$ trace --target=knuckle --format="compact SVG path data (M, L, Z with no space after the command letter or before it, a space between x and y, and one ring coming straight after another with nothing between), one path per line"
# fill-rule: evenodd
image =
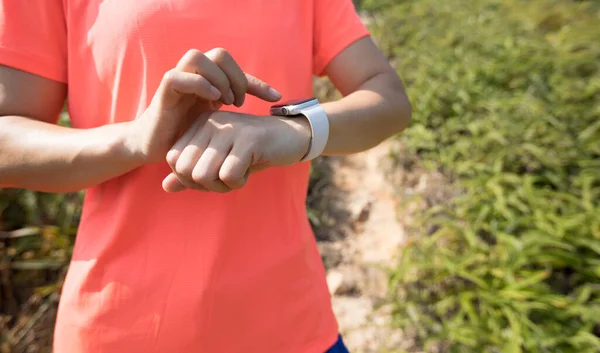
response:
M264 145L262 141L263 140L255 139L250 139L250 140L246 142L246 148L250 155L250 156L254 156L261 155L264 153Z
M228 171L224 172L222 170L219 174L219 179L228 186L233 189L240 188L244 185L244 181L242 177L236 175Z
M191 49L186 52L185 57L189 59L194 59L199 57L200 56L204 55L200 50L196 49Z
M210 173L206 170L197 168L192 171L191 175L191 179L196 183L202 185L207 185L212 182L213 178L212 178Z
M233 113L224 111L217 111L212 114L210 120L218 130L223 130L228 129L225 131L233 131L234 129L233 123L237 120L239 120L239 116L237 116Z
M189 163L188 162L179 160L176 164L175 168L175 172L179 175L184 177L188 177L192 172L194 166Z
M216 47L218 48L214 48L211 52L213 60L216 61L221 62L231 58L231 56L227 50L221 47Z
M219 55L224 57L228 57L229 56L229 52L224 48L220 47L216 47L218 48L215 48L215 52Z
M175 80L176 78L176 74L174 70L170 70L166 72L165 73L163 76L163 81L165 85L171 86Z
M166 160L167 162L172 168L175 167L178 160L179 155L180 154L175 151L169 151L171 152L167 153Z
M220 138L222 139L224 143L228 143L233 138L236 131L233 123L232 122L228 122L226 121L221 124L218 128L219 134L221 135Z

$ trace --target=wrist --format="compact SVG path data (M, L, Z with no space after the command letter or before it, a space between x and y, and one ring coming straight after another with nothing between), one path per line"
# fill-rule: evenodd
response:
M119 131L115 134L111 144L108 145L112 155L119 156L121 160L135 168L136 168L148 163L148 159L147 154L142 147L144 144L141 138L136 132L135 121L119 123L120 127Z
M271 114L277 116L294 117L294 119L302 119L301 121L308 124L310 131L310 137L308 151L299 161L302 162L311 160L322 154L326 148L329 137L329 120L326 112L321 106L317 98L309 98L289 101L281 104L271 106Z
M297 162L301 161L310 151L312 136L312 132L310 124L307 118L302 116L302 117L289 118L281 117L281 119L294 133L294 135L298 137L299 153L297 160ZM272 115L270 118L273 119Z

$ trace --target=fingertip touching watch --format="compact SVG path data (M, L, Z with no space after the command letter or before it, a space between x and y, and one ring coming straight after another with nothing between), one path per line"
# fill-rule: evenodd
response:
M308 151L306 155L302 158L300 162L309 161L321 155L325 149L329 136L329 120L324 110L316 98L308 98L284 102L280 104L274 105L270 108L271 115L292 117L304 116L308 119L311 129L312 135Z

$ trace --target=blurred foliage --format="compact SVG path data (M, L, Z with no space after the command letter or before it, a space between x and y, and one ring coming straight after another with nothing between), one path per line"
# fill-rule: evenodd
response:
M462 194L425 212L417 224L422 235L414 238L404 252L401 265L392 273L396 325L409 330L416 328L420 342L451 352L600 352L600 78L600 5L593 1L545 0L356 0L357 7L366 12L379 45L399 68L414 105L414 122L401 138L411 154L416 155L430 168L444 173ZM0 190L0 352L23 343L27 330L56 299L69 258L79 218L82 193L58 195L18 190ZM317 170L311 175L311 186L315 191L323 174ZM312 223L318 224L322 217L311 210Z
M451 352L600 352L600 332L600 3L595 1L539 0L406 0L382 5L385 12L374 12L373 31L391 59L397 63L414 106L414 121L401 138L411 154L417 155L425 166L446 176L460 195L424 211L416 225L419 230L405 250L400 265L390 278L394 288L395 322L402 328L414 330L423 347ZM369 8L379 11L383 8L370 3Z
M24 190L0 190L0 342L17 348L29 333L33 332L38 320L46 325L46 318L36 314L39 310L48 311L49 306L56 307L61 284L70 258L80 212L81 194L54 194L40 193ZM51 338L51 329L46 332L45 340Z

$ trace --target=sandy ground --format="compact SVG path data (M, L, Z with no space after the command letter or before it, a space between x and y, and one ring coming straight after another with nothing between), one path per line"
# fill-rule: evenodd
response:
M324 192L327 203L320 205L330 209L342 219L333 223L334 230L339 236L319 243L328 273L327 280L332 294L333 306L339 321L341 332L351 353L389 352L398 352L406 348L407 344L398 330L390 328L391 312L389 307L384 304L388 292L386 268L394 267L399 257L398 251L405 240L405 230L397 220L397 198L385 174L387 157L395 142L388 141L366 152L342 158L329 158L327 162L332 173L331 182Z

